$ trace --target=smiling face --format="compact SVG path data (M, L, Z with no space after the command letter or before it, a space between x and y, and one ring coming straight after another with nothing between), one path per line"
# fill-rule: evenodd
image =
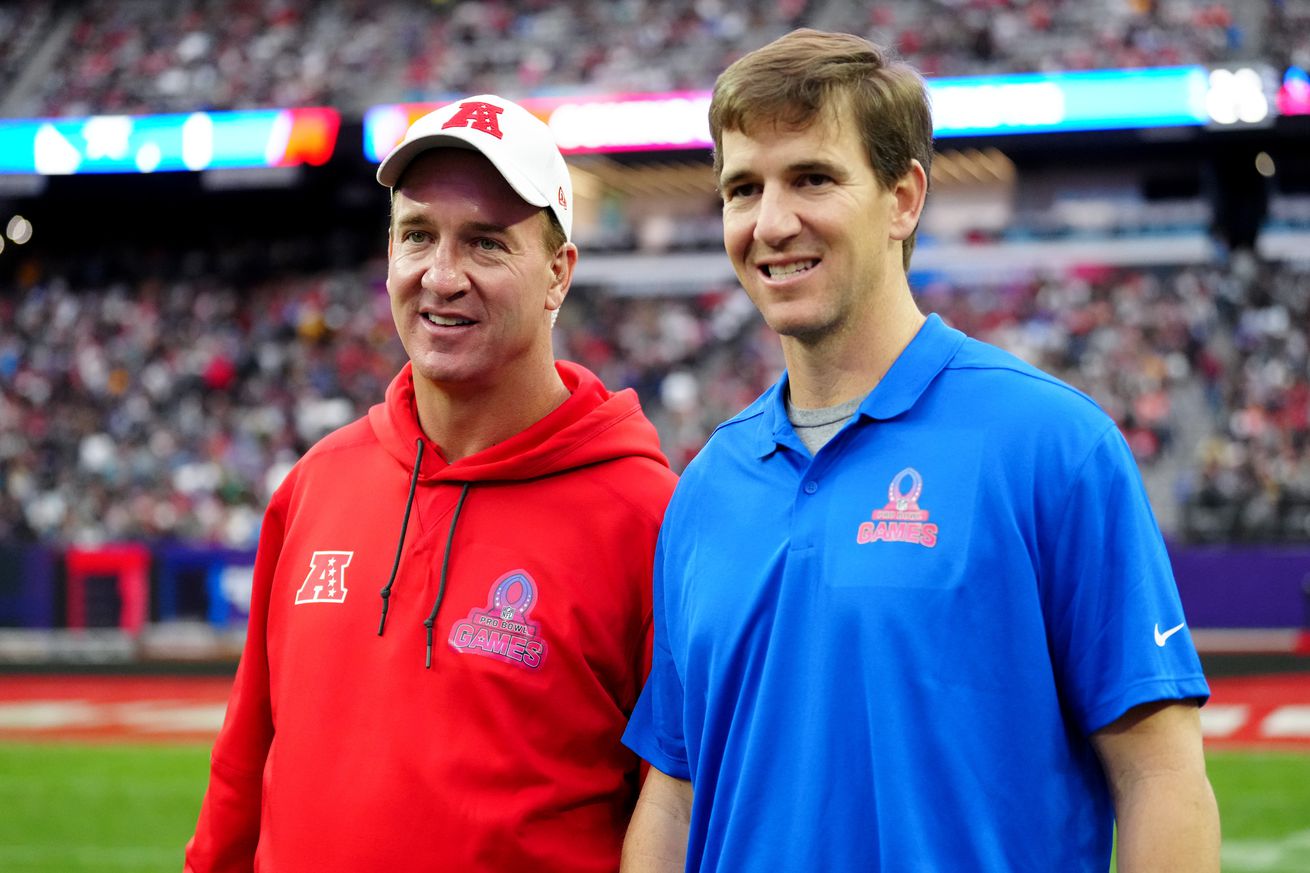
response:
M878 182L850 113L835 109L818 114L809 124L800 127L762 122L749 132L728 129L722 135L720 189L723 199L724 245L741 283L772 329L809 347L833 337L854 334L872 335L881 305L892 291L905 287L900 243L913 231L922 202L921 192L914 203L899 186L890 191Z
M567 243L548 253L544 240L549 220L542 209L525 203L482 155L467 149L433 149L413 161L394 193L388 252L387 288L398 333L413 365L416 389L421 394L430 387L449 392L538 385L544 374L554 374L550 336L551 314L565 299L577 251Z

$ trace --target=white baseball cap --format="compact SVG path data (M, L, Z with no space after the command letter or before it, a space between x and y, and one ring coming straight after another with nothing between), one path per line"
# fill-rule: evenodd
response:
M454 101L421 117L410 126L403 139L380 163L376 177L383 186L394 188L408 166L422 152L436 148L449 147L475 150L485 156L520 197L530 205L551 208L567 237L571 239L572 215L572 191L569 171L547 124L517 104L495 95L483 94Z

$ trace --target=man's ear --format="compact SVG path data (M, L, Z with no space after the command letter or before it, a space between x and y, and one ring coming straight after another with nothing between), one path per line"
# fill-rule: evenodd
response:
M909 238L917 226L925 204L928 185L927 175L921 163L916 159L912 159L909 169L897 181L892 189L893 202L890 226L890 235L892 239L903 241Z
M549 265L550 281L546 297L546 309L551 310L558 310L569 291L578 256L577 246L570 242L565 242L556 252Z

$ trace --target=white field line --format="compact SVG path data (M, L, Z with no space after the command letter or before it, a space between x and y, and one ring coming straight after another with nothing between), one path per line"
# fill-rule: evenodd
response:
M1261 724L1261 734L1268 737L1289 738L1303 738L1310 739L1310 705L1290 705L1277 708Z
M0 704L0 729L21 730L56 730L99 726L104 723L104 708L86 701L68 700L33 700L16 703Z
M10 845L0 844L0 869L13 870L18 864L39 865L41 869L48 869L51 863L56 861L73 862L79 866L97 869L139 870L145 867L159 867L174 863L180 868L182 861L182 850L143 846Z
M1310 830L1302 830L1278 839L1259 840L1224 841L1221 854L1222 868L1226 873L1287 873L1310 870Z
M1249 709L1246 705L1236 704L1210 704L1200 709L1200 714L1203 737L1221 738L1230 736L1242 728L1246 723L1249 717Z
M75 729L127 729L145 734L164 733L216 733L222 723L226 707L222 702L210 703L183 701L145 701L129 703L95 703L83 700L35 700L0 704L0 731L55 731Z

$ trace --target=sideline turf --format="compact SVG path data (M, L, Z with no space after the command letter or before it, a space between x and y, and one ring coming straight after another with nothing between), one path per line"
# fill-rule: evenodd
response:
M1207 769L1219 803L1224 840L1223 873L1305 873L1310 870L1310 752L1265 752L1224 750L1207 753Z
M0 743L0 870L10 873L80 873L86 871L149 873L178 873L182 867L182 848L194 827L208 772L208 746L198 745L81 745Z
M0 743L0 871L7 873L178 873L182 865L182 848L193 829L207 778L208 746L196 745L84 745ZM1224 835L1223 873L1303 873L1310 870L1310 753L1215 751L1207 754L1210 777L1220 804Z

